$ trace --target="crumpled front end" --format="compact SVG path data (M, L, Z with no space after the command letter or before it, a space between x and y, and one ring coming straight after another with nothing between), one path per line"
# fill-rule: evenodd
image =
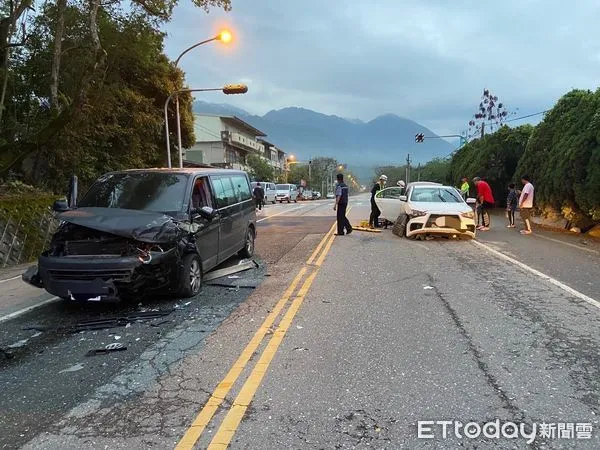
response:
M113 302L169 287L176 275L181 252L176 241L163 244L156 244L144 242L70 223L64 223L53 237L50 248L40 256L38 264L38 273L29 277L33 285L37 281L50 293L59 297L72 300Z
M475 238L476 228L474 219L461 214L433 214L433 213L415 217L411 217L406 226L406 236L411 237L421 235L434 235L467 236L471 238Z

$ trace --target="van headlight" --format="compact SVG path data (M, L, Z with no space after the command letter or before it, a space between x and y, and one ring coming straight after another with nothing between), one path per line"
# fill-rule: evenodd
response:
M473 219L474 219L475 216L473 211L467 211L469 212L465 212L461 213L461 216L466 218Z

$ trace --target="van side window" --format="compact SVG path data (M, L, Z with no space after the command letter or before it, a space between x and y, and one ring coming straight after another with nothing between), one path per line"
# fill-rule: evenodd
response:
M224 198L224 202L225 202L224 206L228 206L237 203L237 199L233 185L229 177L221 177L222 187L223 185Z
M213 204L211 194L208 177L200 177L195 180L191 200L192 198L191 208L196 209L201 208L207 206L213 208Z
M239 201L243 201L250 200L252 196L249 185L248 186L248 181L246 177L242 175L236 175L231 178L233 183L236 195Z
M221 179L213 177L211 177L212 184L214 188L214 192L216 201L216 208L222 208L227 206L227 201Z

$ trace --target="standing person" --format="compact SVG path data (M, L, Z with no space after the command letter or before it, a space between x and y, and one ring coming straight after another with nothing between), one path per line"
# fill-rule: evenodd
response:
M522 183L524 186L519 199L520 216L526 228L520 231L521 234L531 234L532 232L531 226L530 222L531 212L533 208L534 194L534 187L530 181L529 175L523 175L521 178Z
M487 182L483 180L479 177L475 177L473 180L475 184L477 190L477 194L479 206L478 207L478 211L482 218L483 224L477 227L480 231L488 231L490 226L490 218L488 210L494 207L495 202L493 196L491 188Z
M348 203L348 195L349 191L348 187L343 180L343 174L339 173L337 176L337 181L338 181L335 192L336 197L336 201L334 206L334 210L337 210L337 235L339 236L344 235L344 229L346 230L346 234L350 234L353 230L351 225L346 216L346 212Z
M462 195L465 200L467 199L469 194L470 188L469 182L467 177L462 177L462 182L460 190Z
M253 191L253 196L255 200L257 210L262 210L262 206L264 201L264 191L260 183L259 181Z
M507 228L515 228L515 212L517 208L518 202L518 196L515 189L515 184L511 183L508 187L509 187L509 191L506 202L508 207L506 207L508 222Z
M381 213L375 201L375 196L378 191L384 189L387 180L387 176L382 174L379 178L379 180L374 186L371 191L371 213L369 223L370 228L379 228L379 217Z

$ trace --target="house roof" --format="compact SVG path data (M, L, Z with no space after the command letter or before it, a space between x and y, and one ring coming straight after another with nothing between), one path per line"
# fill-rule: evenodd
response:
M264 133L243 120L236 116L227 116L204 114L196 114L200 117L204 116L209 117L218 117L222 120L229 123L234 126L247 132L252 135L256 137L263 137L268 136Z

